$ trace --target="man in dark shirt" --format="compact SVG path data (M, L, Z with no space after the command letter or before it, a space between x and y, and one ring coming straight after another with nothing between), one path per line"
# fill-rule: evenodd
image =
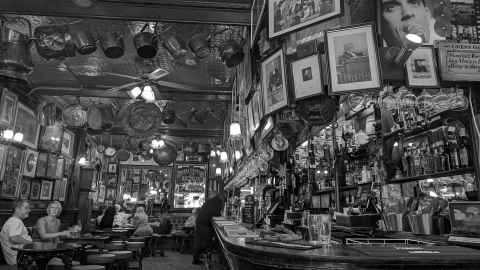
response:
M198 212L198 215L196 221L195 235L194 248L193 260L192 264L201 264L200 257L201 253L210 247L214 233L211 223L212 218L215 217L220 216L224 205L225 198L223 192L220 192L206 201L203 205Z

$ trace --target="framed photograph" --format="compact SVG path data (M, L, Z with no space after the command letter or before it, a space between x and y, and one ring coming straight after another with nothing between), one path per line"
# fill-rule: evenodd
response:
M330 88L331 94L342 94L353 91L373 89L379 89L381 86L381 77L376 44L372 25L362 25L326 31L326 40L330 78Z
M55 154L48 154L47 169L46 173L46 177L53 178L55 178L56 177L57 167L58 156Z
M42 127L39 148L42 150L44 150L55 153L60 153L62 146L62 141L64 130L62 126L58 124L54 124L56 125L51 125Z
M8 146L3 144L0 144L0 184L4 179L4 175L5 163L5 159L8 148Z
M23 178L21 182L19 198L23 200L27 200L29 197L31 184L31 180L27 178Z
M16 109L18 98L15 94L9 91L5 88L1 89L0 111L0 125L2 125L8 127L13 127L15 118Z
M426 46L415 49L407 60L405 64L406 73L407 77L407 86L412 87L426 88L433 87L438 88L440 83L437 74L437 66L435 61L435 57L434 48L431 46Z
M74 133L70 131L65 129L63 133L62 143L61 150L62 155L69 157L72 157L73 155L74 141Z
M22 167L23 156L23 152L20 148L12 146L8 146L6 151L3 180L1 186L1 190L0 197L8 199L17 199L18 191L20 183L20 171Z
M106 191L106 197L105 199L110 201L114 201L115 199L115 193L116 189L114 188L107 188Z
M28 199L33 200L38 200L40 199L41 185L42 185L40 181L31 180L33 181L31 183L30 198Z
M110 162L112 163L108 163L108 173L116 173L117 171L117 163Z
M44 177L48 174L47 173L48 153L42 152L41 151L38 155L36 172L36 176L40 177Z
M262 86L263 90L264 102L265 114L269 114L288 105L287 94L287 89L285 73L285 62L283 52L284 51L280 50L275 53L262 62L261 66L262 70Z
M98 202L103 203L105 200L105 193L106 189L105 185L100 185L99 189L98 198Z
M35 151L30 149L26 149L28 150L25 150L25 155L24 159L22 172L23 176L32 177L36 176L35 175L37 164L38 154L39 153Z
M55 178L59 179L63 179L62 178L64 174L64 171L65 159L63 158L58 158L57 161L56 167Z
M22 103L18 103L16 112L15 117L15 123L14 128L15 132L20 132L24 134L22 143L25 145L35 149L37 148L39 134L40 130L40 126L38 123L35 111L29 108Z
M74 163L74 159L69 158L65 158L64 175L69 176L72 172Z
M46 180L42 180L41 183L40 200L50 200L52 196L53 186L53 182L51 181Z
M268 13L269 25L269 37L272 38L292 31L312 24L324 20L341 14L341 0L310 0L306 1L290 0L270 0L269 3Z
M295 61L291 63L295 95L295 99L298 100L306 98L317 95L324 94L319 55L315 54Z
M132 180L126 180L125 186L125 190L124 188L126 194L131 194L132 190Z
M252 3L250 15L251 15L251 25L250 29L251 39L251 44L254 44L262 19L265 9L267 0L253 0L253 3Z

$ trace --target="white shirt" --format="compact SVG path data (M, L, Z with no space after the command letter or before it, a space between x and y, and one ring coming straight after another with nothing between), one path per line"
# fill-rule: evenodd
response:
M0 232L0 241L5 260L10 265L15 265L17 262L17 251L13 250L12 251L12 247L21 247L21 244L14 244L10 242L10 237L19 235L27 240L32 241L32 239L28 233L28 231L24 225L23 221L17 217L11 216L5 223L2 228Z

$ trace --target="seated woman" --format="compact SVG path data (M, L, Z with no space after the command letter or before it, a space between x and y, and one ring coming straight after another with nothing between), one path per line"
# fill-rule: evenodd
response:
M113 226L114 219L116 214L116 210L115 207L111 206L105 210L105 214L103 216L100 222L99 226L101 229L112 228Z
M47 216L43 217L38 220L36 225L36 229L42 241L50 241L57 242L62 235L66 237L70 235L69 231L60 231L61 221L56 217L61 213L62 209L61 205L58 201L54 201L49 203L47 207Z
M198 212L198 210L199 209L195 208L193 209L192 210L192 215L188 217L184 224L184 228L183 228L185 232L189 233L194 231L195 227L196 220Z
M136 229L134 233L135 236L149 236L153 234L153 230L151 226L149 225L148 220L148 216L147 216L143 207L138 207L132 219L132 224Z

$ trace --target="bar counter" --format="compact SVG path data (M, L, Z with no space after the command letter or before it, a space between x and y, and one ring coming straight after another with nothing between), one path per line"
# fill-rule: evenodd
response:
M375 246L358 246L334 244L323 247L305 250L248 244L245 237L229 237L218 223L218 220L214 220L213 225L222 249L231 269L260 269L317 269L354 270L377 269L407 269L411 270L428 269L463 269L479 269L480 261L480 251L456 246L437 245L433 246L422 246L422 248L410 248Z

